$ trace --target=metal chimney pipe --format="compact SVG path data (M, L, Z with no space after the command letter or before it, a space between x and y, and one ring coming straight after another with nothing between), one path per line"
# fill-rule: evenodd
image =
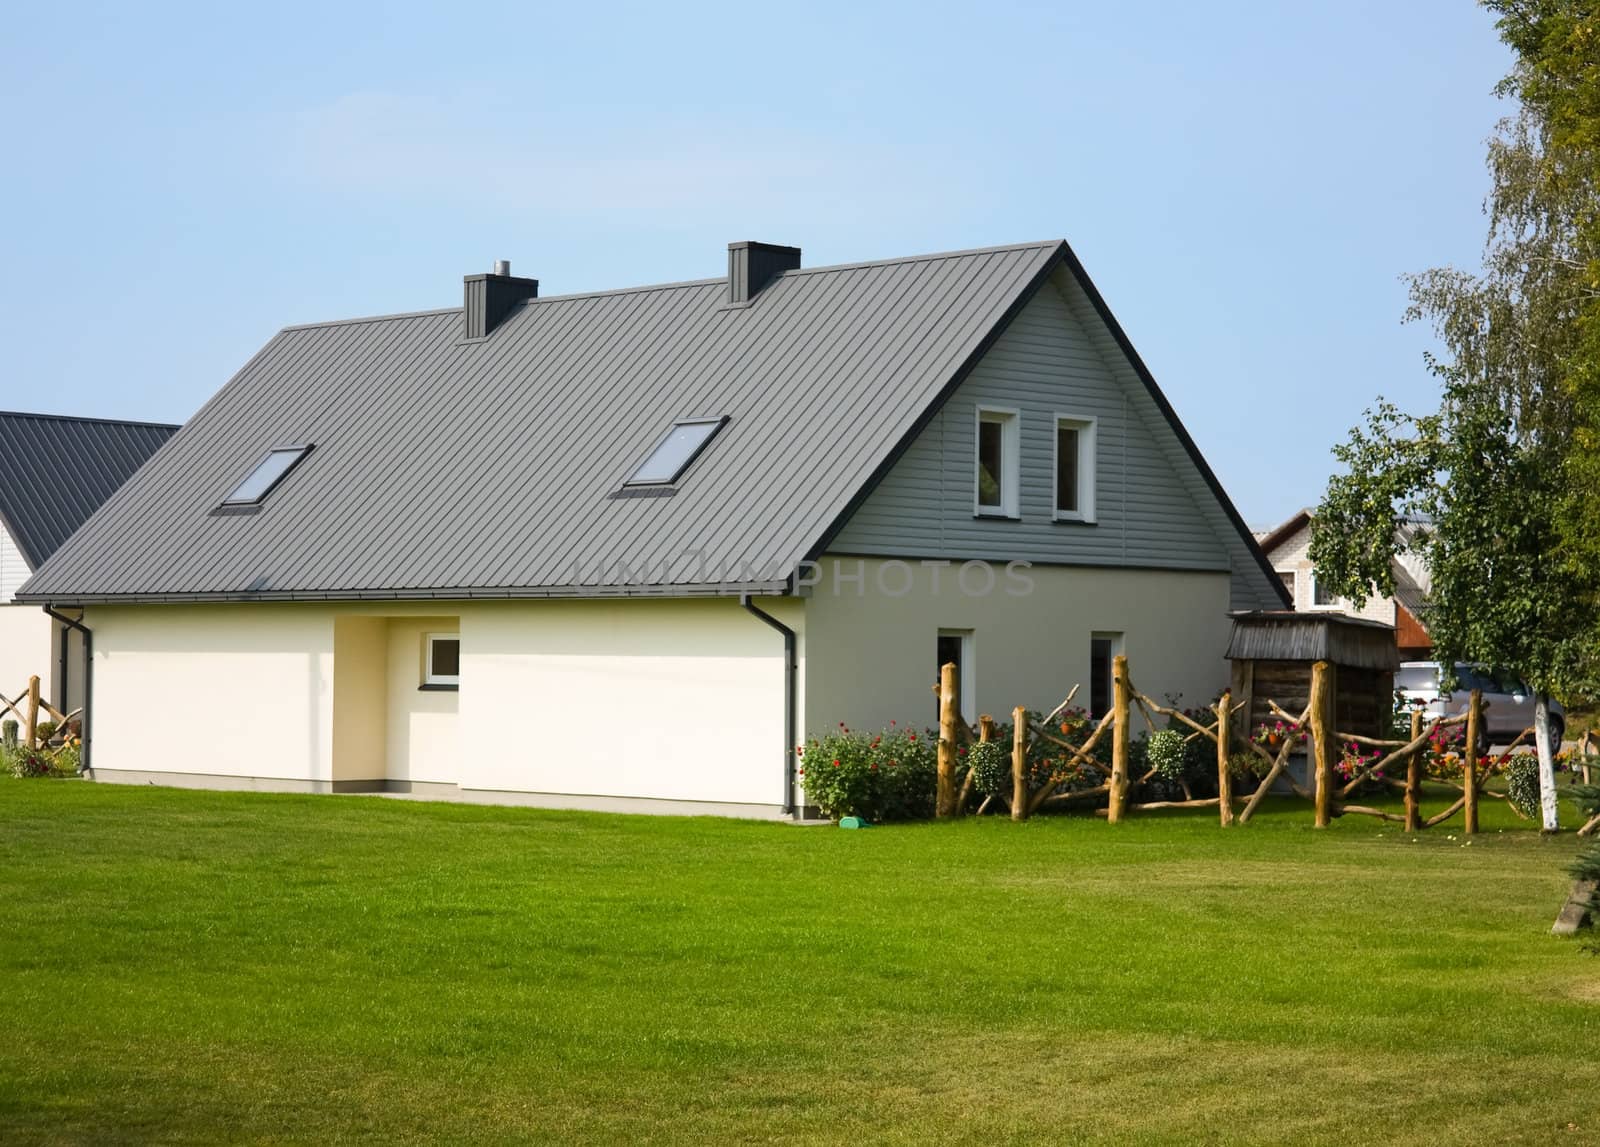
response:
M509 260L495 260L493 273L500 276L509 276L511 273L511 265Z

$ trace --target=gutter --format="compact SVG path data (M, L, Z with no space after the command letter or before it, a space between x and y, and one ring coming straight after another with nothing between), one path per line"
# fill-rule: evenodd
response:
M748 594L740 594L740 604L747 611L781 633L784 639L785 671L785 720L783 756L784 780L783 788L784 800L782 811L785 816L793 816L795 812L794 757L797 733L797 636L795 631L754 604Z
M79 620L71 618L59 612L47 603L43 608L45 613L83 636L85 656L85 694L82 709L81 736L82 747L79 770L81 775L89 773L91 768L91 725L94 671L93 654L93 632ZM63 636L63 665L68 664L65 652L66 640ZM61 696L65 696L66 676L63 672Z

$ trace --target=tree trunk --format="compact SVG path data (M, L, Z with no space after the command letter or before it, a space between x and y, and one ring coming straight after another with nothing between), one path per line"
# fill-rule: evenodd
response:
M1549 695L1541 690L1535 697L1535 737L1539 766L1539 777L1542 820L1542 831L1555 834L1559 829L1554 760L1555 751L1550 740L1549 707Z
M1232 779L1229 760L1230 739L1229 734L1229 725L1231 713L1231 691L1224 691L1216 706L1217 721L1216 736L1220 821L1221 827L1231 826L1234 820Z
M1464 815L1464 834L1475 834L1479 831L1477 771L1480 741L1488 739L1483 732L1483 707L1481 690L1474 689L1469 692L1468 717L1465 728L1465 741L1462 755L1464 767L1463 774Z

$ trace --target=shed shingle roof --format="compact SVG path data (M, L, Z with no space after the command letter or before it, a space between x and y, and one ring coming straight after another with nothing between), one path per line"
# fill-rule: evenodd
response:
M22 590L27 600L158 600L575 595L653 592L780 591L794 562L817 553L852 505L1069 250L1059 241L785 272L744 309L726 306L726 279L530 300L515 307L485 341L463 342L460 309L285 328L181 430L158 460L125 487ZM730 420L669 497L611 498L675 419L725 416ZM303 443L316 448L255 516L216 516L210 513L271 446Z
M31 568L38 569L178 428L172 425L0 411L0 518Z

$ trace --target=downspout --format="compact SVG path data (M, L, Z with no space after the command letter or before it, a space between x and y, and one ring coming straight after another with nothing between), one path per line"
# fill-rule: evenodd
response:
M785 816L791 816L795 813L794 759L797 731L797 636L794 630L753 604L749 594L741 594L740 602L744 609L762 620L783 635L785 659L785 720L783 758L784 766L784 802L782 811Z
M83 637L85 660L85 696L82 708L80 774L88 774L91 768L91 727L93 684L93 632L80 621L66 616L47 604L43 608L47 615L59 621L70 629L78 631ZM64 671L63 677L62 696L66 693L66 675ZM67 643L67 635L63 633L63 649ZM63 665L69 664L63 656Z

